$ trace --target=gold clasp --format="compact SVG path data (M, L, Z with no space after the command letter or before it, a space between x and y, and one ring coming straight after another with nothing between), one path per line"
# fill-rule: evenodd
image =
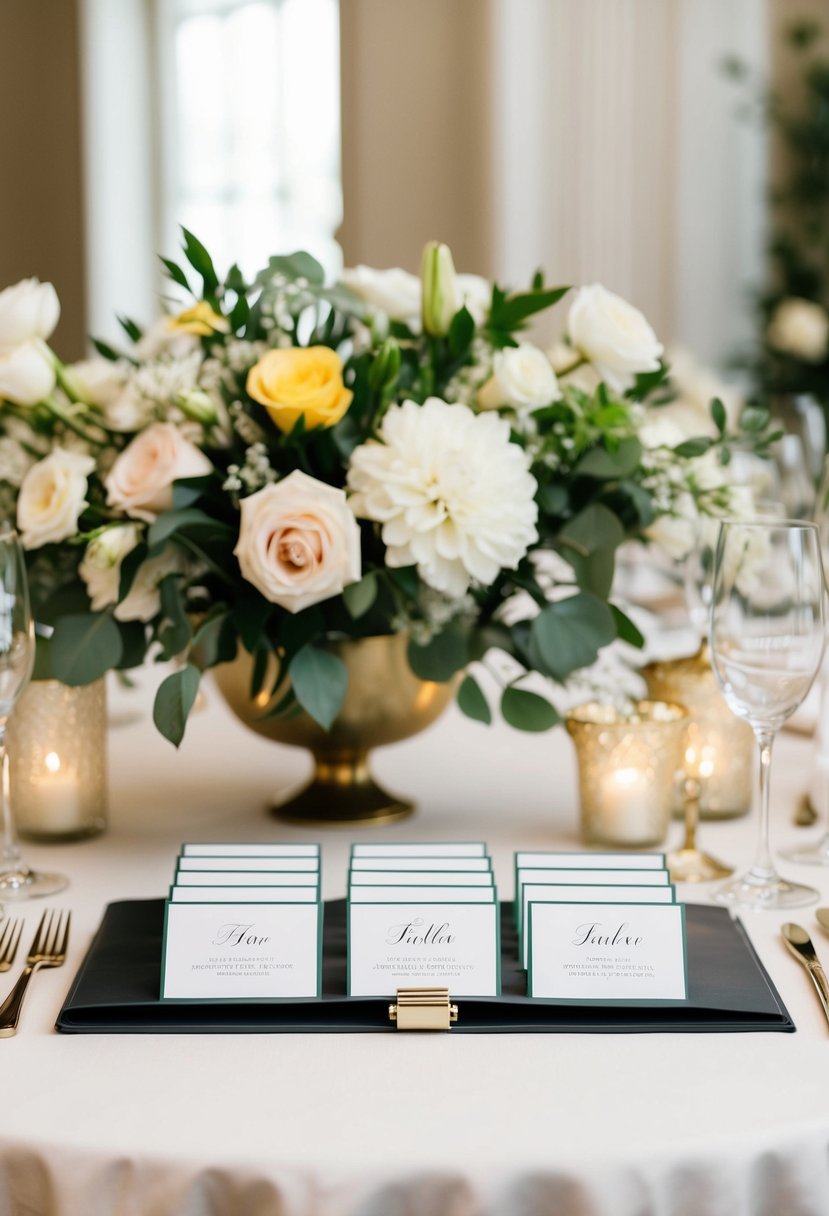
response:
M397 1024L397 1030L414 1030L449 1031L451 1023L458 1021L458 1006L450 1003L448 988L408 988L397 990L397 1001L389 1006L389 1020Z

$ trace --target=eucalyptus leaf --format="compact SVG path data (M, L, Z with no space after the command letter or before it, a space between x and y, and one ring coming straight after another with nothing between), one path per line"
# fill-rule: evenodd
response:
M357 619L369 611L376 599L378 591L377 575L373 572L365 574L358 582L347 585L344 589L343 596L346 608L352 618Z
M171 574L164 578L159 585L162 618L158 628L158 639L161 644L163 659L169 660L182 653L191 641L192 629L190 621L185 611L181 591L181 580L178 574Z
M529 732L542 732L550 729L561 721L559 713L549 701L537 694L513 687L504 690L501 699L501 713L507 723L517 729Z
M577 474L592 477L598 480L615 480L627 477L634 473L640 465L642 452L641 444L636 438L631 437L622 440L614 451L601 446L595 447L588 451L578 463L575 470Z
M625 538L624 530L617 516L605 506L600 503L592 503L577 514L558 533L558 542L566 547L571 547L585 556L603 549L614 549L620 545Z
M61 616L56 622L52 639L52 664L56 679L69 686L79 686L89 684L102 677L109 669L118 667L123 653L123 642L118 626L109 612Z
M329 730L341 709L347 689L348 679L347 669L341 659L329 652L312 645L305 645L296 653L289 666L289 673L296 698L304 710L325 729Z
M200 671L190 663L167 677L158 688L153 706L153 720L159 732L178 748L182 742L188 717L198 694L200 679Z
M639 649L645 645L645 638L635 624L618 606L611 604L610 608L616 625L617 635L619 639Z
M469 650L467 633L458 622L452 622L425 645L419 645L412 640L408 643L407 655L409 664L413 671L420 679L445 683L469 662Z
M580 592L575 595L546 606L532 622L530 631L533 644L547 674L562 682L573 672L591 665L597 658L600 649L616 638L616 624L610 606L598 597L588 592Z
M473 676L467 675L462 682L458 690L457 697L458 706L465 715L470 718L488 725L492 720L492 714L485 696L478 683Z

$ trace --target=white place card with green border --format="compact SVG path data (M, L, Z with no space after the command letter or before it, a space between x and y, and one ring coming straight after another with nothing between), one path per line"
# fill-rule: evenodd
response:
M550 868L555 869L568 868L591 869L607 868L614 869L630 868L637 869L667 869L665 853L630 852L602 852L517 851L515 855L515 868Z
M522 926L519 932L519 947L523 966L527 969L529 962L529 941L528 924L529 908L533 902L559 903L637 903L671 904L676 902L675 887L671 885L636 885L635 880L628 886L560 884L527 884L522 888L523 914Z
M306 903L319 902L319 886L313 885L292 887L270 886L244 886L236 884L229 886L213 887L185 886L175 885L169 889L169 900L173 902L258 903L289 903L293 902Z
M494 886L494 876L491 870L481 871L422 871L413 869L404 871L374 870L352 870L349 874L349 885L356 886L398 885L421 886L441 885L458 886Z
M282 843L185 843L180 851L183 856L254 857L320 857L320 845L316 843L304 844Z
M183 1001L266 1001L319 997L321 989L322 906L317 898L307 902L205 903L202 895L202 903L167 902L165 913L161 999Z
M489 857L464 857L440 858L431 856L418 858L416 868L421 871L492 871L491 861ZM407 857L398 858L388 857L351 857L351 872L372 870L395 871L405 871L412 868L413 858Z
M350 886L348 896L349 903L416 902L446 901L451 902L478 902L497 903L497 895L495 886L469 887L446 885L437 886L399 885L390 884L385 886Z
M175 886L200 887L227 886L264 886L293 887L313 885L319 888L319 872L245 871L231 870L216 871L185 870L176 872Z
M260 871L318 873L320 869L319 859L315 857L211 857L191 856L187 855L177 858L177 872L188 870L209 871Z
M528 996L563 1003L652 1004L687 1000L687 960L684 904L667 905L627 903L541 903L533 901L529 906L528 921L529 960L528 971Z
M482 842L411 842L391 844L384 843L356 843L351 846L352 857L454 857L487 857L487 846Z
M550 884L606 885L611 886L628 885L665 886L670 885L670 875L666 869L635 870L631 868L623 869L612 869L608 868L586 869L566 868L556 869L519 867L516 874L516 894L515 907L519 932L523 922L524 902L522 895L523 887L529 884Z
M393 893L380 902L362 902L352 897L348 905L348 991L350 996L393 998L399 987L438 987L448 989L451 999L464 996L495 996L500 994L499 908L496 899L484 900L472 889L458 889L447 898L435 899L431 890L427 898L399 899ZM477 895L475 902L457 900L458 894ZM377 889L366 888L373 895Z

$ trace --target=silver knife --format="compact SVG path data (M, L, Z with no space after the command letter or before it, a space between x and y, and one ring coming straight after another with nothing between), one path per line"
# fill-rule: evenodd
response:
M805 967L814 984L826 1017L829 1022L829 984L822 966L818 958L811 940L806 930L796 923L788 922L782 926L781 932L789 950Z

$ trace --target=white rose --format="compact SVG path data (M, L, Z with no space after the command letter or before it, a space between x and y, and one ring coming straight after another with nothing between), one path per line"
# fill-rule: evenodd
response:
M293 613L341 593L345 585L358 581L361 575L360 530L346 502L345 492L321 482L300 471L295 471L278 483L269 485L242 501L239 539L235 550L243 577L255 586L266 599Z
M86 506L87 476L95 468L95 461L88 456L55 448L49 456L32 466L24 478L20 490L17 507L17 523L24 549L33 549L49 543L58 543L77 532L78 518Z
M342 271L342 282L353 292L370 305L385 312L390 319L407 324L410 328L419 330L421 323L421 282L419 277L398 268L378 270L362 265Z
M804 361L817 363L822 361L826 355L829 344L829 318L825 310L817 303L807 299L792 297L781 302L775 311L767 331L768 342L775 349Z
M47 349L37 339L23 343L8 353L0 352L0 398L21 406L31 406L49 396L55 386L56 380L55 367Z
M104 409L121 392L128 377L131 365L124 360L114 361L99 357L75 363L66 369L80 396L89 403Z
M201 450L183 438L177 428L169 423L155 423L136 436L116 460L105 481L108 504L135 518L150 521L173 506L173 481L209 474L214 467Z
M120 621L138 620L146 623L154 618L162 608L159 587L164 578L171 574L186 573L190 567L186 557L176 546L168 545L159 556L146 559L139 567L129 592L123 601L115 608L114 615Z
M0 292L0 353L8 353L15 348L34 339L46 340L50 337L59 319L60 307L56 291L51 283L41 283L35 278L24 280Z
M89 543L79 567L79 573L86 586L93 611L99 611L117 602L120 584L121 566L124 559L138 544L141 532L140 527L135 524L109 526Z
M505 405L518 409L523 408L533 409L548 405L562 397L555 373L547 356L540 350L530 344L522 344L517 347L500 350L494 357L493 374L478 392L478 405L483 408L494 408Z
M568 335L574 348L591 363L611 389L622 393L633 386L636 374L658 370L663 348L642 313L626 301L597 283L579 289L571 306L567 324Z

